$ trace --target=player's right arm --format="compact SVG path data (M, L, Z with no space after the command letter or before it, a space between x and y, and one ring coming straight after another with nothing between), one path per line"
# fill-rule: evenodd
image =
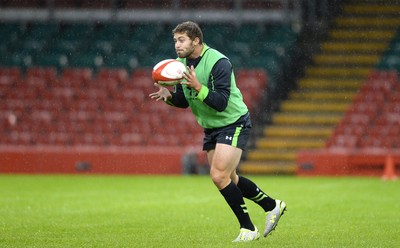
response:
M156 100L157 101L162 100L166 102L172 98L171 92L166 88L158 84L159 83L154 83L154 86L158 88L158 91L149 94L149 95L151 98Z
M168 104L176 107L183 108L187 108L189 105L184 95L183 90L181 85L176 85L175 90L174 92L170 92L167 88L162 86L157 83L153 84L158 88L158 91L151 93L149 96L157 101L162 100Z

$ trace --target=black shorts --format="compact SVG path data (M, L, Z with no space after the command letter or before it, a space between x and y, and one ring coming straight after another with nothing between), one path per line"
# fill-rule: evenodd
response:
M249 113L247 113L239 118L236 122L227 126L221 128L209 129L204 129L205 136L203 142L203 150L207 151L215 149L217 143L221 143L229 145L240 148L240 149L245 150L250 135L250 131L252 126Z

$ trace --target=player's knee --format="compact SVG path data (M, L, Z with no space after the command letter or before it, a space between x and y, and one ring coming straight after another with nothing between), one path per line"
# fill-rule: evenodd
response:
M222 189L228 185L231 179L230 178L230 174L223 171L211 168L210 173L211 179L218 189Z

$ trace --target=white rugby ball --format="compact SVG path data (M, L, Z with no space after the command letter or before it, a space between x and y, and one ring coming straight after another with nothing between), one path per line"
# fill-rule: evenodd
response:
M170 86L172 86L180 83L183 78L183 74L186 70L186 69L185 65L181 62L177 60L173 59L167 59L161 61L155 65L152 72L152 76L153 80L161 85Z

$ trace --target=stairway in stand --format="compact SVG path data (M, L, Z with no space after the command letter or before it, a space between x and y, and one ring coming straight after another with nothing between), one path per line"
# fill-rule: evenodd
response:
M350 104L368 75L372 71L393 38L400 23L398 16L400 9L400 3L382 3L382 1L355 1L345 4L342 15L336 19L333 27L329 32L327 39L321 45L321 51L313 57L314 63L306 69L306 74L298 83L298 89L290 93L288 100L282 103L280 111L274 114L272 125L266 126L262 136L257 139L255 148L247 152L245 161L241 162L240 169L241 173L258 174L294 174L296 169L296 155L299 150L320 148L324 147L326 141Z

